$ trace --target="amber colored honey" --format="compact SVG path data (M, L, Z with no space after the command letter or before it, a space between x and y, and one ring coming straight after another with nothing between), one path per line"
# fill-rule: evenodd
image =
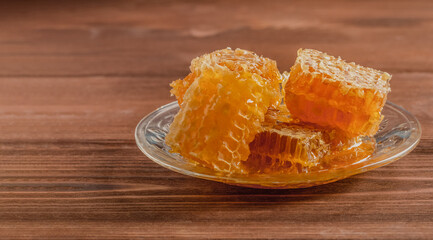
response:
M303 130L296 128L290 128L294 126L288 126L279 131L275 131L269 129L256 135L255 140L249 144L251 153L247 161L243 164L247 169L248 172L263 172L263 173L275 171L287 170L291 168L298 168L309 167L317 165L330 150L329 144L327 144L323 141L321 132L313 132L309 131L301 136L295 132Z
M311 172L324 169L335 168L349 164L365 158L371 155L375 149L374 141L363 137L358 137L348 138L344 133L334 130L322 128L309 124L299 122L291 118L283 109L282 111L274 110L267 111L266 117L266 122L262 124L263 129L249 145L251 153L247 160L241 164L245 172L252 173L271 173L276 172L299 173Z
M171 93L175 95L181 108L171 125L165 140L171 150L196 163L210 168L222 173L238 173L249 174L279 172L288 173L306 173L342 167L368 157L374 152L375 142L360 136L372 136L377 130L382 117L380 112L386 100L390 75L330 57L314 50L301 51L302 57L293 67L283 89L285 93L285 107L280 106L281 98L280 84L283 78L279 72L274 61L256 55L250 51L223 49L194 59L191 64L191 72L183 79L173 81Z
M375 144L374 140L357 137L350 139L340 140L332 139L327 131L322 130L319 135L319 130L314 134L310 133L310 137L306 138L301 138L298 136L290 136L290 134L279 134L275 132L266 131L256 135L255 139L250 145L251 153L247 161L241 163L245 172L253 174L260 173L273 173L277 172L292 173L309 173L326 169L330 169L344 167L370 156L375 151Z
M319 125L337 128L345 132L350 136L367 135L374 135L377 131L382 118L376 111L370 115L360 112L351 112L343 111L328 104L320 101L308 100L304 95L297 95L287 91L285 97L287 106L290 110L291 113L301 120L313 122Z
M377 132L380 123L382 119L380 112L386 100L386 96L389 91L389 87L388 83L390 75L373 69L367 68L351 63L347 63L342 60L314 50L300 50L298 53L298 58L295 64L291 69L290 76L285 85L285 102L287 107L293 116L303 121L317 124L321 126L339 129L344 132L349 136L359 136L363 135L372 136Z

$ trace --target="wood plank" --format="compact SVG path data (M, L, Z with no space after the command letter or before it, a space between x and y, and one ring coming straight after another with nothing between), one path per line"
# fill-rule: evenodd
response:
M0 156L0 239L204 239L433 239L433 30L433 1L316 1L69 1L37 1L28 2L0 2ZM169 82L187 75L189 63L195 56L228 46L245 48L277 60L280 70L289 70L298 48L316 48L361 64L389 71L393 76L389 100L404 107L418 118L423 128L422 141L412 153L390 165L334 183L306 189L274 190L242 188L180 175L161 167L144 156L135 145L134 128L141 118L158 107L175 100L169 95Z

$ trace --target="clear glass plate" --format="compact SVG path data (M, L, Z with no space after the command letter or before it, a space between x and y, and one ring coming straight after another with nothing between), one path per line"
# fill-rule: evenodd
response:
M317 172L286 174L277 173L271 174L264 174L244 175L238 174L224 175L211 169L196 165L177 154L170 153L165 143L164 138L168 131L169 126L179 109L177 102L172 102L157 109L142 119L136 127L135 136L137 145L144 154L152 160L162 166L179 173L194 177L235 185L258 188L300 188L313 186L333 182L353 175L371 170L388 164L404 156L414 149L419 141L421 136L421 126L417 119L410 113L401 107L389 102L387 102L383 109L384 120L382 122L379 130L375 137L377 144L376 150L371 157L337 168L315 171Z

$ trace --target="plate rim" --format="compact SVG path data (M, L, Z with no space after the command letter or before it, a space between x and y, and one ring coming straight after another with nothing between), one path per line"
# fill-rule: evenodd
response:
M297 181L292 180L289 182L285 181L275 182L276 181L271 182L269 186L263 185L265 182L255 182L247 181L247 179L237 178L233 178L233 175L211 175L204 173L191 171L187 169L171 165L161 160L149 152L143 145L146 144L141 141L140 142L139 131L145 123L144 130L146 132L150 121L151 122L163 109L169 108L178 107L178 101L174 101L161 106L151 112L142 118L135 127L135 131L134 133L136 144L141 151L143 153L151 160L161 166L175 172L188 176L235 185L257 188L282 188L286 189L291 188L300 188L298 187L291 187L288 185L307 184L311 181L306 181L301 178ZM354 170L352 174L346 175L342 178L338 178L322 183L316 184L314 185L319 185L339 180L389 164L405 156L413 150L420 142L422 134L422 128L418 119L412 114L401 106L388 101L384 104L392 108L397 112L404 117L411 127L417 129L417 131L412 132L406 141L408 143L410 139L414 139L411 143L402 150L396 153L391 152L381 155L381 159L366 165L359 169ZM335 170L345 170L343 168ZM282 185L287 184L287 187Z

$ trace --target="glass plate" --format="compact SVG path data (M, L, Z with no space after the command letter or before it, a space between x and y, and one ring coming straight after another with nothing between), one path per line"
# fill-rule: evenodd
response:
M421 137L421 126L417 119L410 113L401 107L389 102L387 102L383 109L384 120L382 122L379 130L375 137L377 144L376 150L371 157L337 168L317 171L308 173L284 174L279 173L267 174L244 175L238 174L226 175L190 162L183 158L178 154L174 154L169 152L164 140L165 136L168 132L168 128L179 108L177 102L172 102L157 109L142 119L137 126L135 132L136 143L142 152L152 160L162 166L179 173L194 177L235 185L258 188L300 188L313 186L333 182L353 175L371 170L388 164L404 156L414 149Z

